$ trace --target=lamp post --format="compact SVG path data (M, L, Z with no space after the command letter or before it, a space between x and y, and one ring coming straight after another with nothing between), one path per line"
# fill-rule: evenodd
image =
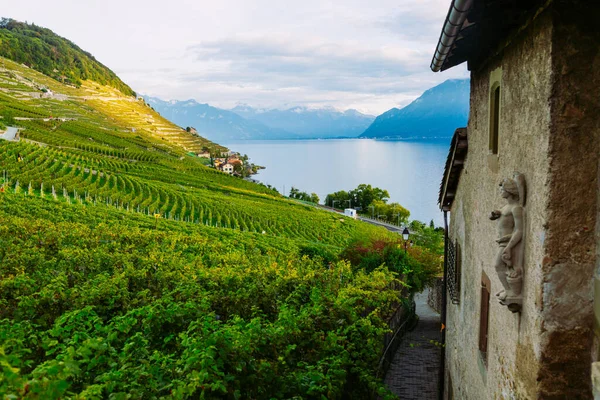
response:
M402 234L404 241L405 255L407 252L407 246L410 234L410 233L407 227L406 226L402 232Z
M350 200L344 200L348 202L349 202L349 208L352 208L352 199L348 199Z
M339 203L341 201L337 200L333 200L332 203L332 208L335 209L335 203Z

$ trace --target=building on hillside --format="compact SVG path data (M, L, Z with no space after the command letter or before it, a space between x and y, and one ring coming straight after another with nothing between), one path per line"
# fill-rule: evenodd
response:
M201 158L211 158L211 154L208 152L201 152L203 153L198 153L197 156Z
M445 295L445 333L443 387L446 399L592 399L591 366L599 357L600 263L600 97L597 92L600 85L600 2L577 0L453 0L432 63L432 71L442 71L465 62L471 74L470 113L467 127L457 130L452 140L440 191L439 204L449 225L446 230Z
M229 158L227 162L235 167L237 165L242 166L243 164L244 163L240 160L236 158Z
M347 207L344 211L344 215L348 216L352 218L357 219L357 213L356 209L348 208Z
M233 165L229 163L224 163L226 164L222 164L219 168L220 170L229 174L233 174L234 168L234 166Z

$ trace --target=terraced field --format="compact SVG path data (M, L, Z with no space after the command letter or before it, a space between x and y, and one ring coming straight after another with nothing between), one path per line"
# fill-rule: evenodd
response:
M124 95L116 89L86 80L81 87L77 88L62 84L33 70L4 58L0 57L0 115L12 116L23 123L23 119L46 120L57 120L74 119L85 125L101 127L106 130L112 130L123 133L135 133L151 145L164 145L175 148L180 151L198 153L204 148L225 149L201 137L188 132L162 117L140 99Z
M400 251L389 267L376 265L368 271L353 267L339 256L354 241L394 240L386 230L287 200L274 190L208 168L192 153L207 149L222 151L226 148L189 133L161 117L142 101L86 80L80 88L69 87L22 66L0 57L0 128L19 127L19 141L0 140L0 397L57 399L70 398L193 398L224 399L319 398L338 399L391 398L377 377L383 337L389 330L388 321L400 304L399 275L407 282L420 281L419 263Z
M35 144L0 142L0 163L9 181L5 183L7 189L19 188L33 192L38 196L65 202L77 201L91 205L102 203L111 205L134 212L187 222L293 238L341 244L359 232L378 232L377 228L285 200L267 188L229 176L202 166L177 170L155 163L161 158L150 152L122 153L109 147L82 145L80 149L49 146L40 146Z

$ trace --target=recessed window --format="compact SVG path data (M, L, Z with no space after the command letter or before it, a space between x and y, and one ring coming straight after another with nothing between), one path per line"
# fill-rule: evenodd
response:
M447 240L447 276L448 280L447 285L450 297L453 304L460 304L460 292L461 270L461 261L460 246L457 240L454 245L450 239Z
M495 83L492 87L490 95L490 116L489 139L489 149L491 154L498 154L499 132L499 125L500 103L500 93L501 89L499 83Z
M491 283L487 275L482 271L481 290L480 324L479 331L479 351L484 362L487 366L488 340L489 311Z

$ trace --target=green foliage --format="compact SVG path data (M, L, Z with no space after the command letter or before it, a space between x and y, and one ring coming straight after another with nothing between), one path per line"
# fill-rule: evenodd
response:
M177 398L294 398L363 399L384 389L375 377L382 340L399 295L389 288L396 280L390 272L379 267L367 273L335 260L324 269L322 255L333 258L329 249L277 238L199 226L185 232L181 223L165 221L161 230L153 229L153 217L137 216L107 207L64 206L56 202L4 193L0 198L0 365L3 371L0 391L10 396L56 398L77 396L81 398L114 396L140 398L171 396Z
M313 193L309 194L305 192L302 192L298 189L292 186L290 190L290 192L289 197L295 199L300 200L317 204L319 203L319 198L317 194Z
M388 204L382 201L378 200L374 200L369 207L372 214L377 218L384 219L389 222L399 225L406 224L410 215L410 212L398 203L392 203Z
M401 239L397 238L362 238L353 242L341 253L341 257L349 261L356 270L373 271L384 265L392 271L398 273L405 285L414 293L422 291L426 285L430 284L435 277L439 275L442 266L440 258L424 248L417 245L410 246Z
M135 95L132 89L124 83L109 69L100 63L90 54L84 51L70 41L59 36L48 29L10 19L3 18L0 22L0 55L7 58L26 65L61 82L79 86L82 81L89 79L102 84L112 86L127 95Z
M1 113L2 118L1 123L5 126L11 126L15 124L14 115L14 111L10 109L3 109Z
M376 200L386 202L390 195L387 190L382 189L375 187L375 188L368 184L361 184L355 189L350 191L349 194L352 200L352 204L356 207L360 207L365 212L371 204Z
M333 207L334 200L338 206L342 207L347 204L365 213L368 211L368 207L375 201L380 201L385 203L389 198L389 194L387 190L372 187L370 184L360 184L358 187L348 192L344 191L340 191L327 195L325 202L326 205Z
M431 253L437 256L443 256L444 252L444 232L443 228L435 228L432 220L429 226L419 221L414 220L409 225L409 229L412 235L411 238L417 244L427 249Z
M302 256L306 256L312 259L319 259L322 261L323 265L327 266L332 263L338 260L338 249L329 246L316 244L299 245L299 254Z
M256 398L294 398L365 399L373 395L388 396L375 375L389 318L399 302L396 273L373 263L364 268L350 265L338 255L356 239L389 238L395 236L385 230L285 199L274 188L234 178L203 165L201 159L187 155L205 148L216 154L227 149L179 129L150 111L142 102L127 100L98 100L21 99L21 86L0 92L0 115L17 117L23 140L17 143L0 141L0 164L7 177L0 192L0 393L9 398ZM10 70L1 74L10 83L36 80L54 91L87 92L86 83L78 90L67 87L3 58L2 62L21 74L18 80ZM406 278L409 283L423 278L416 275ZM145 117L155 125L138 122Z
M345 206L343 205L349 204L350 196L348 192L344 191L338 191L327 195L325 201L325 205L332 207L340 208Z

